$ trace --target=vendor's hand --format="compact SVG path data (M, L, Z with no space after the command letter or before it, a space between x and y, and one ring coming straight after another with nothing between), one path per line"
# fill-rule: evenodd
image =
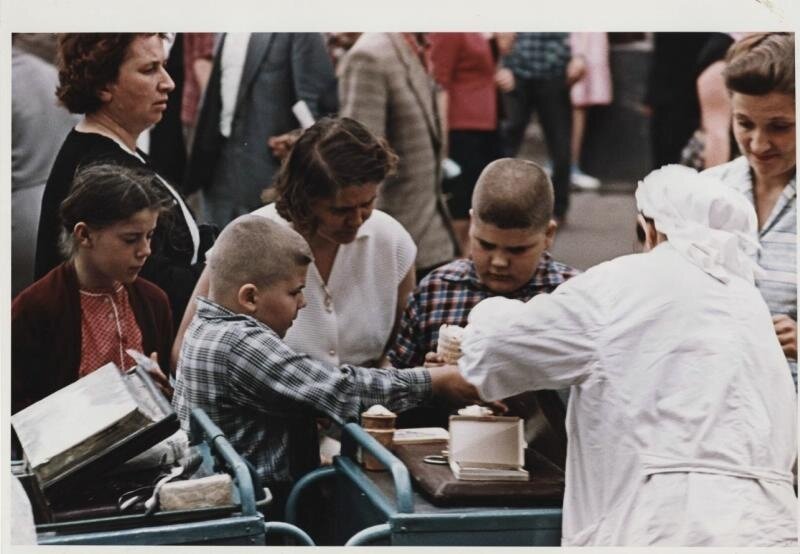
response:
M268 137L267 144L276 158L281 159L285 158L302 133L302 130L298 129L280 135Z
M786 357L796 361L797 358L797 324L795 320L784 314L773 316L774 328L780 344Z
M439 367L445 365L446 362L444 356L441 355L435 352L428 352L425 356L424 367L428 368L435 367Z
M162 371L158 363L158 356L156 352L150 354L150 359L154 365L147 369L148 373L164 396L169 400L171 400L173 395L173 390L168 379Z
M515 88L515 80L513 72L507 68L500 68L496 71L494 79L497 87L501 92L507 93L511 91Z
M583 78L586 73L587 68L585 59L581 56L573 56L570 60L567 66L566 73L567 86L570 87Z
M428 368L431 378L433 394L441 397L456 405L465 405L479 403L483 403L476 388L464 379L458 370L457 366L449 364L441 366Z

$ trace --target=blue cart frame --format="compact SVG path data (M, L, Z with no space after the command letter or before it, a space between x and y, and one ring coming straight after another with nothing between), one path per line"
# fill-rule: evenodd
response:
M190 436L192 443L198 443L203 456L203 462L210 470L216 457L232 476L238 502L236 507L160 512L147 516L138 514L37 525L37 544L53 545L157 545L180 544L264 545L266 533L287 535L300 544L314 545L309 536L296 526L281 522L265 522L258 508L253 481L244 460L236 452L220 430L201 409L192 411Z
M297 523L301 500L305 491L320 481L331 479L335 480L336 502L334 514L340 541L348 546L363 545L424 546L559 546L561 538L561 508L553 507L513 508L463 507L435 507L413 490L408 469L401 461L354 422L343 427L342 440L342 454L334 458L333 466L321 468L308 474L295 485L287 502L286 514L288 523ZM370 453L387 469L388 473L365 472L355 459L358 447Z

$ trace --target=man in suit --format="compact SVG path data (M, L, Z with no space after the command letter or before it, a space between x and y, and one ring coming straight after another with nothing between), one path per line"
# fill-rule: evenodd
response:
M386 138L399 157L397 174L387 179L380 189L377 207L393 216L408 230L418 247L416 266L418 279L432 269L449 261L456 255L457 247L448 212L443 200L441 188L442 133L438 114L433 80L429 72L425 47L416 33L364 33L342 59L339 68L339 95L341 102L341 115L351 117L366 125L372 132Z
M185 194L202 189L206 219L222 228L235 217L259 208L261 192L272 184L273 175L281 163L269 149L268 140L272 137L283 135L299 126L290 108L297 102L304 100L315 117L325 112L323 97L334 87L335 77L322 35L318 33L229 33L222 36L214 57L214 64L198 120L194 145L185 176Z

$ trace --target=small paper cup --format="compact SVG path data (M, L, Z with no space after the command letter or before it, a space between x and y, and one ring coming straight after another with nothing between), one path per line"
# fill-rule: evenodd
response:
M372 429L394 429L397 415L369 415L365 413L361 413L361 424L363 428L367 430Z
M388 449L392 448L393 442L394 429L364 429L383 446ZM362 459L365 469L373 471L385 470L384 465L368 452L362 448Z

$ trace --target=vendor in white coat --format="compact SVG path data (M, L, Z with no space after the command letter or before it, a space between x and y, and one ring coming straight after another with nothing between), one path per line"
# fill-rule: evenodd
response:
M645 253L625 256L594 267L547 295L539 295L526 303L496 297L483 301L472 312L462 345L461 371L487 401L504 398L527 390L571 388L567 417L568 445L562 545L776 546L797 544L797 505L791 469L796 456L796 393L765 302L753 283L760 270L749 257L758 246L756 213L744 196L687 168L668 166L649 175L635 193L646 237Z

